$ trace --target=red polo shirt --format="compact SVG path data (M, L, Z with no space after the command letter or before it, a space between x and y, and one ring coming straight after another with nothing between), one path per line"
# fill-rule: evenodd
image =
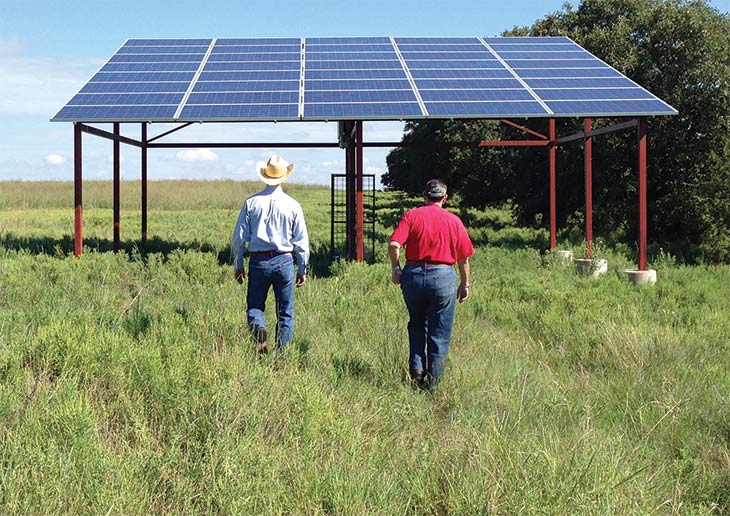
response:
M474 248L465 228L459 217L447 211L437 204L429 204L409 211L404 214L390 238L391 241L397 242L406 248L406 260L436 262L452 264L474 254Z

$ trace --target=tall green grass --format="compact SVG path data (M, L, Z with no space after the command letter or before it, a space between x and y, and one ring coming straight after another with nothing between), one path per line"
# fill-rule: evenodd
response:
M125 197L121 216L125 253L107 253L111 236L110 184L98 183L86 189L85 232L91 244L80 259L71 259L73 222L67 184L52 184L57 192L42 199L46 185L16 184L27 193L2 188L0 207L0 513L432 513L436 514L533 513L721 514L730 512L730 267L685 267L666 256L656 263L660 282L654 287L633 287L619 271L632 263L621 251L602 250L612 270L597 280L578 276L538 250L545 234L514 227L506 212L465 213L479 247L472 262L473 296L460 306L444 380L433 394L412 390L407 382L406 314L399 290L391 284L383 247L393 221L414 202L396 194L380 195L377 264L325 263L329 238L328 190L291 184L288 191L302 202L321 265L309 284L296 292L296 336L285 354L257 359L245 325L245 288L235 283L225 253L242 198L259 188L256 184L174 182L159 187L150 216L151 239L146 250L137 242L139 207Z

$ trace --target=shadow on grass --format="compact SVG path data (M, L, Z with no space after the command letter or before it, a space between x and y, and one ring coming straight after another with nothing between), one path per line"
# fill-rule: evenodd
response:
M359 358L349 355L343 356L333 356L331 362L332 365L338 378L349 377L356 380L367 381L373 381L374 377L374 372L372 367Z
M193 251L215 255L219 265L228 265L232 263L230 256L230 245L219 247L197 241L182 242L153 237L144 242L138 241L120 241L119 252L127 255L131 259L138 257L145 261L151 255L162 255L165 260L175 251ZM34 255L47 255L62 258L73 255L74 251L74 238L68 234L60 238L44 237L20 237L10 233L4 233L0 239L0 246L11 251L24 251ZM332 262L329 245L322 244L312 246L310 258L310 272L318 277L327 277L331 275L330 266ZM90 238L84 238L84 252L113 252L113 241L108 239Z

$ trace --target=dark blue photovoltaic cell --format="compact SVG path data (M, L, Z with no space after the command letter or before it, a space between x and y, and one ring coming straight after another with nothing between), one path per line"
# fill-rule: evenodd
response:
M203 54L177 54L173 55L157 54L146 55L136 54L128 54L124 55L116 55L109 60L110 63L160 63L183 62L192 62L198 64L201 62L204 56Z
M441 60L437 61L417 60L405 60L410 70L425 69L501 69L505 67L497 60L466 60L462 61L458 60Z
M211 105L224 104L274 104L297 103L299 95L298 91L245 92L225 93L192 93L187 100L186 105L198 105L207 104Z
M165 82L169 81L174 82L180 81L189 83L194 77L194 72L152 72L110 73L100 72L93 76L89 83L100 82L117 82L121 81L134 82L146 82L150 81L159 82Z
M533 69L537 68L542 69L548 69L565 68L569 69L574 68L606 68L608 66L594 59L551 60L526 60L505 60L510 67L516 70L525 69Z
M125 47L132 46L181 46L202 45L209 46L213 39L136 39L131 39L124 45Z
M299 45L301 40L298 38L222 38L216 40L216 46L237 45L247 46L256 45Z
M323 91L346 90L357 90L361 91L374 90L395 90L399 89L412 91L409 81L405 78L400 80L396 79L374 79L360 80L349 79L337 80L307 80L305 86L307 91Z
M141 93L145 92L150 93L160 92L165 93L180 92L184 93L188 89L189 82L89 82L81 89L80 93Z
M307 68L305 72L306 81L320 79L380 79L401 78L405 79L406 75L402 68L396 69L364 70L314 70Z
M563 43L575 45L569 38L560 36L561 37L512 37L506 38L502 37L482 38L487 44L498 44L503 43L518 44L522 43L533 44L548 44Z
M552 51L557 52L582 50L580 47L570 42L564 42L566 43L554 44L490 44L489 46L500 55L509 52L523 52L527 51L536 52L547 52Z
M632 87L636 86L632 81L622 77L608 77L606 78L581 78L559 79L534 79L530 78L524 79L526 84L533 89L538 88L553 88L558 89L577 88L584 89L599 88L622 87Z
M160 105L173 104L177 106L183 97L183 94L176 93L174 94L78 94L69 101L68 105Z
M239 45L232 45L228 46L216 44L211 53L213 55L217 54L234 53L250 54L267 53L275 54L286 53L300 53L300 45L251 45L247 46Z
M176 106L65 106L55 117L56 120L83 121L92 121L96 120L113 121L170 121L174 115L176 110Z
M639 87L632 88L595 89L551 90L547 90L543 89L535 90L535 93L543 100L578 100L599 99L603 100L616 99L624 99L628 100L641 99L654 99L653 95Z
M305 105L308 103L364 103L395 102L416 102L416 97L412 90L371 90L369 91L305 91Z
M306 66L308 70L356 70L379 69L397 69L402 70L402 66L399 60L380 60L376 61L307 61Z
M631 113L635 115L663 113L668 114L673 112L662 102L658 100L618 100L610 101L605 100L601 101L551 101L545 102L556 115L593 116L616 116L625 113Z
M294 120L298 119L298 108L297 104L280 104L276 105L244 105L222 106L192 106L186 105L183 109L179 119L183 121L200 120L225 120L229 119L252 120L277 120L290 119Z
M237 81L260 80L274 81L283 80L299 80L300 76L300 69L295 70L275 71L203 71L200 75L198 82L203 81Z
M493 117L512 116L516 117L536 115L546 115L547 113L538 102L464 102L434 103L425 103L430 116L467 116L472 118L485 117Z
M483 48L483 52L405 52L401 51L401 54L407 62L427 60L482 60L497 61L497 58L484 47Z
M261 91L280 91L285 90L294 91L298 91L299 87L299 81L284 80L280 81L237 81L215 82L204 82L198 81L194 87L192 92L237 92L246 91L250 92Z
M340 118L351 119L360 117L364 119L381 117L398 119L412 117L421 117L422 115L419 105L414 102L412 103L405 103L353 104L349 103L331 104L305 104L304 118L323 119L336 119Z
M425 69L411 69L411 74L414 79L428 78L429 79L439 79L443 78L450 79L463 79L467 78L488 79L494 79L513 78L514 76L506 69L502 67L501 69L487 69L483 70L477 69L466 70L452 69L433 70Z
M403 53L408 52L417 52L421 51L430 52L451 51L456 52L488 52L487 48L483 44L476 42L478 43L457 44L431 44L427 45L423 44L411 44L399 43L398 46L399 50Z
M410 37L406 38L395 38L396 44L400 47L401 44L470 44L479 43L478 39L471 37L442 37L438 38L418 37Z
M564 78L573 77L575 78L590 77L596 78L601 77L622 77L622 75L614 69L606 67L607 68L561 69L523 69L519 70L519 76L524 79L529 78Z
M534 100L534 98L526 89L516 90L511 89L509 90L421 90L420 93L424 102L447 102L470 101L503 101L526 100Z
M390 39L387 37L325 37L323 38L306 38L306 43L309 44L333 45L350 44L390 44Z
M366 53L350 52L306 52L306 62L317 61L330 61L365 60L369 61L374 60L393 60L397 59L396 52L392 50L389 52L370 52Z
M300 70L300 61L286 61L278 62L274 61L262 62L244 62L222 63L209 62L204 66L204 71L273 71Z
M421 91L432 89L458 90L463 89L524 89L521 83L516 79L495 79L464 78L460 79L415 79L416 87Z
M203 45L199 46L134 46L125 46L120 49L116 55L137 54L197 54L204 55L207 51L210 45Z
M507 52L499 51L498 54L505 60L521 59L536 60L547 60L554 59L559 60L582 59L588 59L594 61L596 59L587 52L583 51L543 52L527 52L523 51L519 52Z
M147 71L197 71L200 63L128 63L122 64L108 63L100 71L109 72L124 72Z
M283 62L287 61L296 63L298 68L301 58L299 53L289 53L273 54L269 53L249 54L211 54L208 59L207 63L218 62Z
M677 112L566 37L477 38L473 37L428 38L346 37L338 38L247 38L199 39L129 39L52 120L93 121L320 120L346 119L485 118L544 116L627 116L673 114Z
M305 50L306 54L321 52L330 52L334 51L341 52L360 52L364 53L375 52L382 52L393 51L393 47L390 42L379 44L343 44L333 45L311 44L308 39Z

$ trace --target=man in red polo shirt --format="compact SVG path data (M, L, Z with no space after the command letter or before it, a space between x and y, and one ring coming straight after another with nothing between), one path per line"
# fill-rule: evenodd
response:
M410 348L409 367L412 380L419 386L431 389L436 385L443 371L449 348L455 313L456 299L463 303L469 296L469 257L474 254L474 247L460 218L442 208L448 197L446 184L437 178L427 182L423 193L425 205L407 212L403 215L390 239L388 250L392 266L392 282L400 285L409 314L408 332ZM403 270L400 265L400 248L405 246L406 261ZM460 280L457 288L454 263L458 264Z

